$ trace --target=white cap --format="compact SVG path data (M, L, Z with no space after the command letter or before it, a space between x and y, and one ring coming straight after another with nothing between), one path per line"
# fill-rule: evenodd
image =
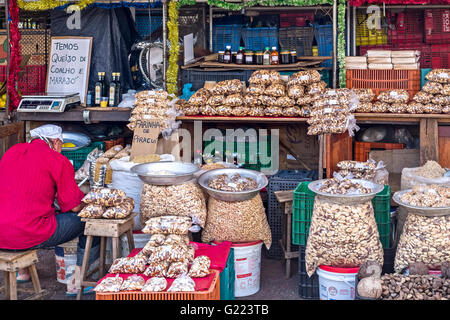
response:
M30 134L32 138L36 137L54 139L59 139L63 142L62 132L62 128L58 126L50 124L46 124L46 125L41 126L30 131Z

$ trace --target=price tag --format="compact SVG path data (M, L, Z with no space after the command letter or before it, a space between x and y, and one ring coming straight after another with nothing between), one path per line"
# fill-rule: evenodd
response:
M329 113L333 113L333 109L331 108L327 108L323 109L323 111L325 114Z
M306 81L309 80L309 76L308 75L304 75L300 77L301 82L302 81Z
M444 78L449 78L449 74L447 73L441 73L440 72L439 77Z
M271 77L267 74L263 74L262 77L263 80L267 80Z
M391 91L390 94L390 96L395 98L396 96L397 98L398 94L396 91Z
M335 105L339 104L338 100L329 100L329 104L334 105Z

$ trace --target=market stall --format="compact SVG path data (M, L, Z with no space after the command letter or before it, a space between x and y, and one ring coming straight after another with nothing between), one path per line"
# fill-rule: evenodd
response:
M442 30L429 35L429 24L448 11L448 5L434 3L410 14L409 8L393 7L381 15L388 25L374 30L364 23L372 16L362 12L361 1L236 1L133 1L79 1L80 15L89 22L79 29L60 22L74 16L67 6L55 7L42 0L41 7L20 1L7 1L6 15L10 15L5 34L11 40L5 72L8 94L2 121L24 123L24 127L3 130L6 137L17 134L19 142L25 140L30 130L46 122L61 125L65 138L62 152L74 165L76 180L83 186L85 207L79 216L92 225L90 236L106 236L96 222L107 221L106 225L133 224L133 237L120 240L128 244L137 243L136 249L118 254L119 239L113 242L114 259L107 261L108 243L102 241L102 273L94 281L97 300L235 299L259 293L262 255L283 266L284 260L299 259L299 296L303 299L416 299L449 299L448 256L449 177L450 70L445 59L431 56L432 45L445 46L447 33ZM29 47L36 47L26 64L25 72L20 75L20 59L27 55L18 44L21 35L30 35ZM430 21L421 32L409 32L411 15ZM59 75L72 69L80 76ZM71 64L54 56L75 58ZM8 138L3 138L4 151L10 147ZM99 28L95 20L110 21ZM290 278L290 265L286 264L286 276ZM405 186L406 177L415 181Z

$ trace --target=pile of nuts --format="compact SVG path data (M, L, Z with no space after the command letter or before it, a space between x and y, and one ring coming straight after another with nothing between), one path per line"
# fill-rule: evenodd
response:
M250 242L262 240L268 250L272 242L272 236L270 228L262 201L261 196L258 194L250 200L231 202L223 201L210 197L208 201L208 211L207 222L202 234L202 242L220 241L243 242Z
M376 171L376 166L375 162L370 160L365 162L349 160L346 160L338 162L337 167L341 170L337 172L344 178L351 174L354 179L362 179L371 180L375 177Z
M450 188L443 185L416 185L411 189L413 190L402 195L401 201L407 204L418 207L450 207Z
M209 187L217 190L226 191L236 192L253 190L258 187L258 183L254 179L247 177L243 177L239 174L233 174L231 177L227 174L221 174L212 179L208 183Z
M182 184L165 186L144 184L142 190L141 195L140 210L141 222L144 223L151 217L170 215L187 216L191 217L194 223L204 228L207 213L206 206L206 202L204 194L197 183L193 181L190 181Z
M381 299L384 300L450 300L450 279L444 279L436 275L406 275L393 273L395 274L386 274L381 276L382 284L382 294Z
M81 200L86 205L78 214L79 217L84 218L91 218L95 219L99 218L112 219L123 219L129 216L134 208L135 204L133 198L127 197L125 192L119 189L103 188L94 188Z
M446 262L450 262L450 216L444 216L430 217L409 213L406 220L398 245L394 263L394 270L399 273L410 265L411 263L420 262L424 263L429 269L439 269L442 264Z
M307 273L311 277L319 265L326 265L336 267L352 267L359 266L369 260L377 261L381 265L383 265L383 249L379 237L377 226L371 201L351 205L335 203L326 199L319 195L316 195L305 255Z
M348 179L342 179L332 178L324 181L318 190L325 193L334 194L364 194L371 193L374 189L364 187L360 183L354 182Z

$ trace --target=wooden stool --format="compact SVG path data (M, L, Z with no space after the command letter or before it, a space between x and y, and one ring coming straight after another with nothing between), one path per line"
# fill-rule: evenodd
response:
M286 278L290 278L291 268L291 259L298 259L299 255L299 251L291 251L292 241L292 219L293 211L292 213L293 197L293 190L286 191L278 191L274 192L277 199L280 204L284 204L284 209L285 219L282 220L287 222L284 224L285 230L283 233L282 239L280 239L280 245L283 251L286 264Z
M125 219L97 219L83 218L80 220L86 223L84 233L87 237L86 245L81 270L81 287L77 295L77 300L82 299L84 287L95 286L97 282L95 281L87 281L87 278L96 271L99 270L99 277L102 278L105 273L105 265L106 243L107 238L112 238L112 260L119 258L119 239L122 234L126 234L130 253L134 248L134 240L132 230L134 223L134 217L139 213L133 213ZM94 235L100 237L100 249L99 266L91 271L87 274L88 265L91 247Z
M0 251L0 270L4 271L5 291L5 298L11 300L17 300L17 283L16 274L19 269L27 268L31 276L34 289L34 294L26 299L28 300L41 299L44 297L46 290L41 289L40 283L35 264L38 263L37 250L29 250L27 251L18 252L4 251ZM29 290L21 289L24 291L29 292Z

